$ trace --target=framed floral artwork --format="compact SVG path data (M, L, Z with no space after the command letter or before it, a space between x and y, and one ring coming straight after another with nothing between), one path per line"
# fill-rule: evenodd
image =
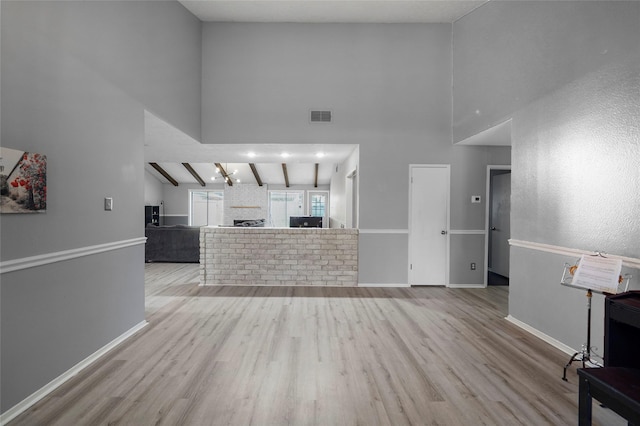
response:
M46 171L47 160L45 155L0 147L0 213L27 213L46 212L47 194Z

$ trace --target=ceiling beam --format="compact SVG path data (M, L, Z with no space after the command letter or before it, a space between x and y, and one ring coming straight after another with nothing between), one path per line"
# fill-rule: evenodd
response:
M256 167L254 163L249 163L249 165L258 184L261 188L263 185L263 183L260 177Z
M214 163L215 165L218 169L225 180L225 181L229 186L233 186L233 184L232 180L227 173L227 172L220 163Z
M287 188L291 185L289 185L289 180L288 176L287 167L285 163L282 163L282 167L283 173L284 174L285 184Z
M197 181L202 187L205 187L206 185L204 181L200 176L193 168L189 163L182 163L182 164L190 173Z
M160 166L156 163L148 163L157 171L174 186L179 186L178 182L172 177Z
M318 187L318 183L319 167L319 163L315 163L315 170L314 187L316 188Z

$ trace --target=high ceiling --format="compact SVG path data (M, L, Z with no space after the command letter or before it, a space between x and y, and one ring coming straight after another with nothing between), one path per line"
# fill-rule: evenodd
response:
M292 185L311 184L328 185L335 165L343 162L355 150L355 145L290 145L272 144L250 145L210 145L202 144L149 113L145 117L146 129L145 152L146 169L164 183L169 181L148 163L156 163L179 183L186 184L197 183L196 178L180 163L188 163L201 178L208 183L216 176L214 163L220 163L228 172L239 171L232 177L240 179L242 183L255 183L256 179L248 164L254 163L263 183L274 185L286 184L282 163L286 163L289 180ZM253 0L179 0L187 9L204 22L281 22L304 23L452 23L488 1L435 0ZM282 157L283 152L289 154L287 158ZM317 157L318 152L322 154L322 158ZM249 153L256 154L252 158Z
M383 0L377 1L361 0L196 0L179 0L183 5L202 21L209 22L292 22L315 23L452 23L481 5L488 0L463 1L459 0Z
M282 164L286 164L287 174L291 185L314 185L316 180L316 171L315 164L318 164L317 185L328 185L335 165L344 162L357 146L346 144L202 144L149 112L145 112L145 144L144 148L145 168L154 176L164 183L171 183L148 163L156 163L180 184L198 184L197 180L182 163L188 163L206 183L216 183L210 177L220 177L215 171L214 163L220 163L227 173L238 172L231 177L245 183L256 183L256 179L248 164L254 164L263 183L273 185L286 185Z

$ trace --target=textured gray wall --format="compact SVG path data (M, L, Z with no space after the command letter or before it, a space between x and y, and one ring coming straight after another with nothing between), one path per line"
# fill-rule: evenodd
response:
M143 237L142 217L144 194L144 107L191 135L199 136L200 74L200 23L176 2L25 2L1 1L1 36L2 146L43 153L48 156L48 210L42 215L1 215L2 261ZM132 247L2 274L1 291L1 408L3 412L140 322L144 320L144 245ZM103 211L103 197L114 197L114 211Z
M453 125L454 142L460 141L507 119L515 112L532 101L598 69L605 64L625 58L639 47L637 29L639 21L638 2L618 1L563 1L559 2L537 1L499 1L487 3L454 23L453 30L453 58L454 80Z
M484 229L484 204L471 206L470 195L484 194L486 164L510 164L510 148L454 147L451 141L451 26L446 24L256 24L208 23L203 26L203 121L202 134L204 143L336 143L359 144L359 228L364 229L408 229L409 164L452 164L452 226L461 229ZM407 283L407 260L383 255L390 250L394 253L406 253L407 245L406 235L400 238L366 237L372 245L361 262L360 275L370 283ZM307 115L310 108L331 108L335 121L329 125L310 125ZM469 264L469 259L452 259L452 268ZM376 272L378 264L388 265L383 275Z
M640 83L640 60L634 66L622 64L603 68L600 72L589 75L532 104L515 115L513 125L512 238L592 251L600 250L608 253L636 258L640 257L640 199L638 193L640 178L640 130L638 126ZM528 250L512 248L511 267L516 276L511 278L510 314L577 349L575 336L584 336L584 321L566 321L567 312L584 316L584 300L577 291L558 290L563 260L555 255L534 253ZM595 323L602 323L601 300L593 299L599 310L593 317ZM593 343L602 348L602 333L596 330ZM639 288L636 269L632 288ZM556 270L555 276L549 277L549 270ZM520 266L526 268L526 273L519 271ZM558 321L548 321L552 316Z
M638 191L640 178L640 54L627 63L616 63L590 74L535 102L515 114L513 132L514 172L512 176L512 238L589 250L601 250L609 253L640 258L640 195ZM640 20L636 32L640 42Z
M640 100L640 2L490 2L454 24L454 133L461 137L485 128L501 117L512 116L512 238L590 251L600 250L619 255L640 258L640 199L638 193L640 178ZM564 262L576 259L528 249L511 247L510 315L578 350L585 338L585 298L579 291L559 286ZM601 348L602 297L594 298L594 344ZM636 277L632 286L638 287Z

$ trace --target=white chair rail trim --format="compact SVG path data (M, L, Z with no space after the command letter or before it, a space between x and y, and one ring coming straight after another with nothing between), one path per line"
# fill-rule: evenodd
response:
M481 229L461 230L459 230L453 229L449 231L449 234L454 235L485 235L485 230Z
M146 243L146 237L141 237L132 239L125 240L90 246L67 250L43 254L0 262L0 274L26 269L53 263L64 261L81 257L120 249Z
M584 254L590 255L595 253L593 251L589 251L546 244L520 240L514 239L510 239L509 244L514 247L519 247L539 251L556 254L567 256L572 256L579 257ZM640 259L637 258L627 257L606 253L606 256L613 259L621 259L623 266L625 266L636 269L640 269Z
M359 232L361 234L409 234L409 229L360 229ZM479 229L473 229L469 230L450 230L448 234L457 235L484 235L486 234L485 230Z
M410 230L406 229L360 229L359 232L361 234L408 234Z

